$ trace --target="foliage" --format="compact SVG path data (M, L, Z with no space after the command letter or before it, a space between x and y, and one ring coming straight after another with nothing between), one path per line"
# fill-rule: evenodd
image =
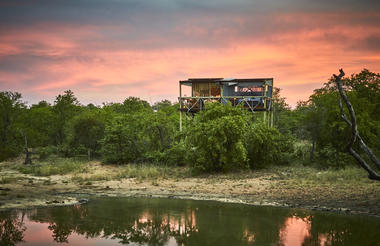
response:
M56 98L53 108L54 111L57 116L56 127L56 143L59 144L63 144L65 141L66 136L65 133L65 128L67 124L67 122L71 119L78 113L80 109L80 105L79 102L72 91L70 90L66 90L63 95L58 95Z
M57 131L57 125L58 117L53 110L52 106L45 101L42 101L37 104L32 105L28 110L25 110L21 117L20 121L28 139L28 146L32 147L54 145Z
M304 136L309 136L313 146L315 146L316 156L315 160L321 165L325 167L333 166L340 167L352 163L352 159L347 157L344 153L346 144L350 135L350 130L340 117L340 111L338 105L338 94L334 84L333 78L321 88L315 90L308 101L301 104L297 107L298 113L302 114L299 123L300 128L307 132ZM379 114L380 98L380 75L364 70L362 72L342 80L350 100L356 112L358 122L358 129L363 139L376 151L380 151L380 118ZM311 156L312 161L314 156Z
M281 134L277 129L270 127L263 123L257 123L252 125L248 128L247 133L245 137L245 143L248 154L249 164L251 168L258 168L267 166L273 164L281 165L282 164L286 164L290 162L290 155L293 151L293 141L292 137Z
M111 124L107 125L105 129L104 139L102 143L103 147L102 149L103 159L105 162L110 163L126 164L136 160L142 156L144 146L142 140L139 136L139 132L137 126L136 118L132 116L119 116L114 119Z
M245 129L247 129L249 117L241 108L231 106L230 104L224 105L216 103L206 104L206 110L199 113L195 116L193 121L190 126L186 129L186 143L188 151L187 158L188 162L191 163L195 171L200 172L215 172L225 171L247 167L247 153L243 143Z
M147 102L130 98L123 103L134 110L124 110L122 114L117 113L113 120L106 125L102 150L104 163L113 163L126 164L130 162L165 162L170 159L166 155L173 142L178 130L178 115L176 109L177 105L172 105L166 102L162 103L155 111L146 107Z
M255 113L253 121L251 113L239 107L233 107L229 104L206 104L206 110L191 116L184 117L183 132L179 132L179 120L178 105L166 100L150 105L147 101L134 97L128 97L121 103L110 103L97 106L90 104L82 106L70 89L56 97L53 106L44 101L28 106L24 105L20 92L0 92L0 161L20 155L24 148L23 130L26 134L29 148L40 157L40 162L52 156L63 156L70 157L89 154L102 159L104 163L126 164L131 163L150 163L163 166L192 166L196 172L222 172L250 167L255 168L299 162L305 165L312 163L325 169L330 167L343 168L353 162L351 158L345 154L345 146L350 136L350 130L341 118L338 103L338 94L332 79L316 90L307 101L301 102L292 110L278 88L274 88L274 128L269 127L261 122L260 113ZM358 127L362 138L372 149L375 153L380 153L380 74L365 70L341 81L356 111Z
M100 148L100 141L104 136L105 123L106 119L104 114L100 111L96 110L91 110L93 111L88 111L84 112L77 116L73 119L70 125L69 133L70 135L68 140L72 148L76 148L80 145L84 146L88 153L90 159L90 153L96 153Z
M24 103L21 100L21 94L16 92L4 91L6 92L0 92L0 162L8 158L15 157L21 152L23 143L22 138L21 130L19 126L19 119L25 107Z
M343 168L348 164L353 163L352 157L347 153L332 147L332 145L327 145L320 149L318 151L316 157L316 162L317 166L319 166L323 168L337 168L335 169Z
M186 164L186 157L185 159L186 147L184 141L180 141L173 144L169 148L164 151L160 157L160 162L164 163L171 166L185 166Z
M53 155L57 155L58 153L58 148L56 146L50 145L49 146L37 148L37 151L36 151L39 156L39 160L45 160L51 156Z

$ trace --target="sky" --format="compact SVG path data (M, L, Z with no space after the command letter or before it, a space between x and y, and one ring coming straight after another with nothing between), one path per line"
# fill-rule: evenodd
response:
M238 78L250 78L265 77L274 78L274 85L282 89L282 94L293 107L298 100L307 100L315 88L320 88L340 67L348 74L359 73L364 67L374 72L380 72L380 1L358 0L233 0L53 0L0 0L0 91L16 91L22 93L23 99L31 104L44 99L52 103L57 95L70 88L82 104L92 103L98 105L104 102L121 102L128 96L139 97L151 103L165 99L176 101L179 93L177 81L199 77Z

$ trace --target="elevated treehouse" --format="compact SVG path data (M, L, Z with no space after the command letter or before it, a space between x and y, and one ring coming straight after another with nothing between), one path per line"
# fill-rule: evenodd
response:
M241 105L245 108L253 113L256 111L264 111L264 121L272 125L273 119L272 101L273 89L273 78L261 78L239 79L209 78L190 78L190 79L179 82L179 98L181 117L182 122L182 112L190 113L194 113L198 112L204 108L206 102L219 102L225 104L229 102L234 106ZM183 86L191 87L191 96L182 96ZM270 117L267 117L267 112L271 112ZM269 118L271 119L269 123Z

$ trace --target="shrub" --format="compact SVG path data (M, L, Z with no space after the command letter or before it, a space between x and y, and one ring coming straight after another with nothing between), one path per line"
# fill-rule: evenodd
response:
M321 168L330 168L330 167L338 169L354 163L353 159L347 152L343 152L335 148L330 145L327 145L318 151L316 155L316 165Z
M206 110L201 112L195 116L193 121L186 131L187 135L185 142L188 150L186 158L193 168L195 172L217 172L243 168L247 167L247 155L243 140L244 134L248 124L246 113L239 108L233 107L229 104L225 105L215 104L206 104Z
M168 165L175 166L185 166L186 164L185 153L186 155L186 147L184 141L180 141L180 142L174 144L169 148L164 151L161 156L161 162L162 162Z
M102 140L103 146L102 150L103 156L103 161L110 163L116 163L120 164L124 163L128 163L142 157L142 153L141 149L143 145L136 129L135 129L133 121L138 119L131 119L131 117L117 117L110 125L106 126L105 131L105 135L103 141Z
M58 154L58 148L55 146L45 146L47 147L42 147L37 149L37 153L39 154L39 158L40 160L44 160L51 156L51 155L56 154L54 155Z
M18 155L22 153L22 147L18 146L12 146L8 145L2 146L0 144L0 162L8 159L17 157Z
M310 142L303 140L305 141L297 141L294 143L294 147L293 158L300 161L303 165L310 164L310 152L312 147Z
M255 123L249 127L246 133L245 138L245 144L247 151L248 160L250 168L260 168L268 165L275 164L286 164L290 161L293 150L293 140L290 136L286 136L282 134L275 128L269 127L262 123Z

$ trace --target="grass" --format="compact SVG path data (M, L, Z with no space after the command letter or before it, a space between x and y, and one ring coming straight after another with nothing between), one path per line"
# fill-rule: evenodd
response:
M99 174L85 175L77 173L78 174L73 175L73 176L71 179L72 181L82 183L90 181L108 181L113 179L117 177L115 175L103 174Z
M37 164L29 165L23 165L18 167L18 169L21 173L28 174L32 174L38 176L47 176L60 174L61 175L69 173L77 173L86 171L86 161L80 161L68 158L56 158L41 162Z
M25 174L32 174L38 176L43 176L73 174L71 180L76 182L83 183L95 181L103 181L118 180L126 178L135 178L139 180L174 179L179 181L184 178L192 177L191 169L187 167L180 167L150 164L133 164L112 166L100 165L99 163L76 159L55 157L32 165L26 165L20 164L15 166L19 171ZM278 181L282 184L307 187L321 185L356 185L354 184L364 185L374 182L369 180L365 171L354 166L350 166L343 169L331 169L323 170L312 167L306 167L300 164L296 164L289 166L270 166L266 168L257 170L243 170L229 173L219 174L204 174L197 177L200 178L205 178L211 182L219 181L222 179L244 180L252 178L266 177L274 181ZM9 177L0 177L0 184L13 183L17 178ZM98 166L90 166L95 164Z
M374 181L368 179L366 172L362 169L357 167L351 166L347 167L343 169L333 169L321 170L316 168L297 165L298 166L278 167L272 167L266 171L271 172L275 175L274 179L278 180L284 184L289 184L297 186L302 186L306 187L311 186L325 185L344 186L350 185L351 186L356 184L359 185L366 185L370 183L374 183Z
M17 177L8 176L6 177L1 177L0 180L0 184L7 184L16 182L18 179Z
M172 178L176 178L178 179L183 178L190 177L191 173L189 168L183 167L177 167L165 166L150 164L131 164L123 166L110 166L109 170L107 170L107 165L102 167L106 167L106 171L98 173L82 173L78 172L72 176L71 180L75 182L84 183L94 181L102 181L119 180L127 178L135 178L140 181L147 180L151 180Z
M161 166L157 165L149 164L140 164L138 165L129 165L122 167L117 176L119 179L126 178L136 178L140 180L150 179L167 178L183 178L191 176L190 169L182 167Z

